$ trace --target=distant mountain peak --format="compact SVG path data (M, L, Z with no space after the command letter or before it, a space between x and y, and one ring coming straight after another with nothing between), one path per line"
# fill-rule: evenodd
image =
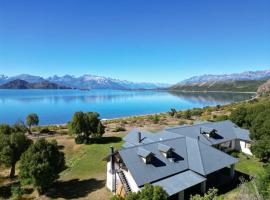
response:
M60 76L56 75L46 78L40 77L42 76L37 76L26 74L21 74L14 76L8 77L4 75L0 75L0 85L10 82L14 80L21 80L25 81L29 83L39 83L43 82L48 81L51 83L53 83L71 88L86 89L154 89L171 86L169 84L151 83L137 83L124 80L120 80L107 77L94 75L90 74L87 74L80 76L77 77L73 75L66 75Z
M197 84L201 83L219 81L217 82L224 81L228 81L255 80L259 80L266 79L270 77L270 70L262 70L260 71L247 71L240 73L225 74L219 75L207 74L199 76L194 76L190 78L184 80L179 83L180 84Z

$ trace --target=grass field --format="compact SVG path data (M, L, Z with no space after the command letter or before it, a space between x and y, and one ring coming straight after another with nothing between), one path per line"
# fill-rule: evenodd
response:
M102 161L103 158L108 155L109 151L109 147L112 146L118 149L123 144L122 138L123 134L119 134L116 136L112 136L106 137L97 144L81 145L77 145L74 143L74 139L68 136L63 136L55 138L58 142L59 145L63 146L63 151L65 152L68 168L61 173L60 180L54 184L54 185L43 198L56 199L93 199L106 200L110 198L111 194L105 187L106 179L106 162Z

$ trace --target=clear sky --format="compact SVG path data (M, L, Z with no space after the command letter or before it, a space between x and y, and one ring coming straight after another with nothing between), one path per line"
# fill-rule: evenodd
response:
M270 69L270 0L264 0L159 0L0 0L0 74L12 75L26 73L43 76L71 74L76 75L93 74L134 81L161 82L174 83L191 76L205 74L217 74L239 72L250 70Z

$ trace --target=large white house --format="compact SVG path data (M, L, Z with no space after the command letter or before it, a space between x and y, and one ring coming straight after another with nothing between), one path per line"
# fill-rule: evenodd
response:
M124 139L126 142L120 150L116 151L111 146L111 151L107 159L107 188L116 194L124 196L130 192L137 192L147 183L160 186L164 188L170 196L171 199L185 199L185 192L191 188L199 188L201 193L205 192L207 188L208 179L215 176L223 170L230 168L228 177L233 180L235 172L234 165L239 161L225 152L232 150L236 150L251 155L249 147L251 142L248 131L240 128L228 120L219 122L201 122L193 125L189 125L167 128L158 133L151 133L135 129L128 134Z

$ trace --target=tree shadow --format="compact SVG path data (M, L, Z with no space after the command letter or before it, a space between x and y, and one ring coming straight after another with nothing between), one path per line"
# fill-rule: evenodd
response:
M104 187L105 183L105 180L99 180L92 178L90 179L84 180L74 179L66 181L59 181L55 182L51 188L45 195L51 198L55 198L74 199L84 197L93 192Z
M19 181L17 181L1 186L0 187L0 199L9 199L12 195L12 187L19 187L20 185ZM31 194L33 191L33 189L31 188L23 188L22 190L23 194Z
M101 137L99 138L91 138L90 140L90 144L106 144L113 143L117 143L123 140L122 139L121 137Z

